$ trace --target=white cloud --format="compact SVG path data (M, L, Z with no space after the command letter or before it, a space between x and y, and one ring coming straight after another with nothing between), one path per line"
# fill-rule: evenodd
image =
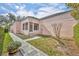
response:
M28 16L28 12L25 10L18 10L16 13L17 15L22 16Z
M61 12L65 11L63 10L54 9L51 7L42 7L44 8L40 8L37 13L36 17L40 18L45 17L49 15Z
M61 10L55 9L51 7L43 7L38 10L36 16L33 11L28 11L22 8L16 12L17 15L22 16L33 16L39 18L45 17L49 15L61 12L65 11L63 10Z
M21 8L19 6L15 6L17 10L18 9Z
M22 16L34 16L34 13L32 11L28 11L24 9L20 9L22 10L18 10L16 13L17 15Z
M27 6L23 4L22 6L18 5L20 6L16 8L18 8L16 12L16 15L23 16L34 16L34 15L33 11L28 11L24 8Z
M15 12L11 11L9 12L11 13L16 16L17 16ZM9 14L7 13L2 14L0 14L5 16Z
M19 9L24 9L26 5L24 4L13 4L9 3L7 4L10 8L14 9L18 10ZM13 7L14 7L15 8L13 8Z
M44 6L42 7L37 10L36 9L37 14L34 14L34 11L28 11L25 9L25 5L19 6L21 5L17 6L16 5L17 10L16 14L20 16L33 16L39 18L45 17L49 15L61 12L65 11L61 9L65 7L63 6L62 8L61 6L59 10L59 8L55 8L60 4L40 4L40 5ZM53 6L53 7L52 8L52 6Z
M16 7L17 10L21 10L26 8L24 7L27 5L22 5L18 4Z
M39 6L43 6L36 10L30 10L28 11L26 10L27 4L8 4L8 6L11 7L9 8L14 10L15 8L16 12L14 11L13 13L13 11L8 9L4 7L0 7L2 9L8 11L13 14L17 16L17 15L22 16L33 16L39 18L45 17L49 15L61 12L65 11L62 9L66 7L63 5L61 7L61 4L52 3L54 4L49 3L47 4L48 3L44 4L43 3L41 4L34 4L37 5L39 8ZM33 7L28 7L31 8ZM33 6L34 6L34 5L33 4ZM34 13L35 12L37 13Z

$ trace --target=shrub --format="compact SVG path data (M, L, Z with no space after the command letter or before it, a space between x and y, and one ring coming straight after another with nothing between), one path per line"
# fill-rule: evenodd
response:
M8 29L4 29L4 32L7 33L8 33Z
M17 49L21 46L21 43L17 41L13 41L15 42L11 42L8 47L8 52L11 52Z
M78 47L79 47L79 23L75 25L74 28L74 35L75 41Z
M18 41L15 41L15 45L18 47L22 46L20 45L22 44Z

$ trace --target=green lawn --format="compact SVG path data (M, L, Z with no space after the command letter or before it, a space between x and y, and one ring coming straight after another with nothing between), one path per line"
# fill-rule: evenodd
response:
M4 41L3 42L3 46L2 55L6 55L7 51L8 53L7 48L11 41L12 42L13 41L9 34L10 33L5 33Z
M79 48L79 24L76 24L74 27L74 35L75 41Z
M29 43L33 45L37 48L41 50L47 54L51 56L53 55L55 56L58 55L56 56L63 55L64 55L63 52L59 51L57 48L57 40L56 42L53 38L49 37L41 37L41 38L34 40L28 41Z

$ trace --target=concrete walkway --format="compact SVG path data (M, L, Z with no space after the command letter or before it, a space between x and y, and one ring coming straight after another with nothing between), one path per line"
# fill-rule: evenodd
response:
M22 40L22 39L12 33L9 33L13 39L14 41L18 41L22 43L22 46L20 48L20 52L19 52L14 56L47 56L47 54L46 54L33 46L27 42Z
M38 36L31 38L23 40L25 41L29 41L41 38L40 36Z

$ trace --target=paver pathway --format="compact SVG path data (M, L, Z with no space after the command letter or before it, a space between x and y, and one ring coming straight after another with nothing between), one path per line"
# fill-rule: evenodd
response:
M33 46L27 42L22 40L22 39L12 33L10 33L10 34L14 41L18 41L22 43L22 47L21 45L20 50L19 52L14 55L17 56L23 56L21 55L26 56L47 56L47 54L46 54Z

